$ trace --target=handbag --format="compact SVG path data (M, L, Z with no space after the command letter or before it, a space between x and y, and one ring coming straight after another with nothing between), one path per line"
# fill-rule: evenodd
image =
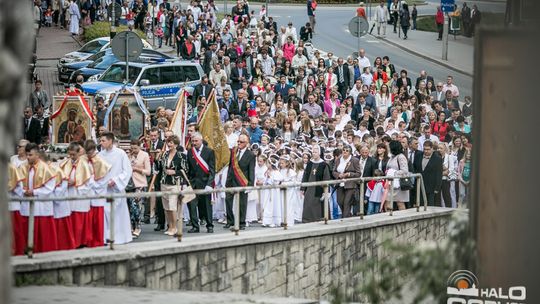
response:
M408 191L413 189L414 188L414 184L411 178L412 177L407 176L399 179L400 189L400 190L404 191ZM402 170L400 169L399 158L398 160L396 155L396 160L398 164L398 170Z
M189 180L184 170L181 170L182 173L188 184L188 186L183 189L182 190L181 188L182 192L187 191L193 191L193 189ZM188 202L190 202L196 198L196 195L192 193L188 194L186 194L182 193L183 197L183 201Z

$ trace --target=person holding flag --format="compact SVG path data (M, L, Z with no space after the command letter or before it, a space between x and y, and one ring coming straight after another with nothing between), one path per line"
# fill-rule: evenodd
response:
M189 178L193 189L199 189L212 190L214 185L216 157L213 150L207 145L203 144L203 136L199 132L194 132L191 136L192 147L188 151ZM187 233L198 233L200 229L199 218L206 221L207 233L213 233L213 213L210 194L202 194L196 196L195 200L191 201L189 205L190 216L192 227Z

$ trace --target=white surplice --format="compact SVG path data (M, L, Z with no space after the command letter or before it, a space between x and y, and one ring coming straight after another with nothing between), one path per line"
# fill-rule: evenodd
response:
M111 165L111 169L104 178L107 182L113 180L116 185L107 188L107 194L125 193L125 189L132 175L132 169L130 161L126 153L122 150L114 146L111 150L107 150L103 149L98 155L106 162ZM114 229L115 227L114 240L114 244L124 244L132 241L131 225L129 212L126 198L122 198L114 200ZM109 239L110 229L110 204L105 204L104 211L104 226L105 240Z
M28 173L28 186L29 190L33 190L33 196L38 198L45 197L50 197L55 189L56 184L56 180L53 178L48 181L43 185L37 189L33 189L35 169L31 167ZM44 201L42 202L34 202L34 216L54 216L53 207L53 201ZM20 212L22 216L29 217L29 202L21 202ZM22 181L20 185L22 189L23 188Z

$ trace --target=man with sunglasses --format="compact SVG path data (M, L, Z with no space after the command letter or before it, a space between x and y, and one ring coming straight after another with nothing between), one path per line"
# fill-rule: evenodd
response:
M254 186L256 157L253 152L248 149L250 143L249 136L242 134L238 137L237 146L231 150L231 157L227 175L226 188L235 187L241 187ZM239 214L234 214L233 207L234 197L234 193L226 193L226 208L227 224L223 227L227 229L234 227L234 217L239 215L239 225L240 230L245 230L246 224L246 218L247 202L248 192L239 192L239 203L240 210Z

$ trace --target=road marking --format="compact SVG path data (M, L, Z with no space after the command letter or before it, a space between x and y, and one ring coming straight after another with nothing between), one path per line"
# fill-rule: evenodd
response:
M371 43L380 43L380 41L376 40L366 40L366 42Z

